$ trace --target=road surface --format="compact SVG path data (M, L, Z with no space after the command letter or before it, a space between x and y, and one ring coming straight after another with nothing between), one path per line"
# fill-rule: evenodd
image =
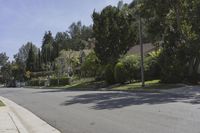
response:
M0 88L0 95L5 97L28 109L53 126L58 129L63 133L200 133L200 87L187 87L174 90L167 91L159 93L145 93L139 92L135 93L121 92L117 92L81 91L74 91L34 89L24 88Z

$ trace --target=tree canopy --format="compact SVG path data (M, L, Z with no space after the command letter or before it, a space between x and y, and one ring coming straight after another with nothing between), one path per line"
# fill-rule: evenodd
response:
M128 51L130 47L136 45L137 41L137 25L135 24L135 20L133 15L131 11L128 7L127 5L123 5L121 8L110 6L105 7L100 13L98 13L94 11L93 14L93 19L94 23L93 28L94 32L94 36L96 40L94 49L97 56L100 60L102 64L105 64L111 62L115 62L123 55Z

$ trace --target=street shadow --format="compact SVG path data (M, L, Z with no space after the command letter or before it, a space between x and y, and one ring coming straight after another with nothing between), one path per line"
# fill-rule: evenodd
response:
M90 93L76 96L72 97L67 97L71 99L66 101L61 105L65 106L69 106L75 104L92 104L91 109L99 110L108 109L116 109L125 107L133 105L137 105L150 104L148 105L160 104L178 102L182 102L192 104L200 104L200 96L196 94L200 94L200 89L196 89L194 90L186 91L182 91L174 93L168 92L153 93L135 92L136 93L130 92L112 92L94 93Z

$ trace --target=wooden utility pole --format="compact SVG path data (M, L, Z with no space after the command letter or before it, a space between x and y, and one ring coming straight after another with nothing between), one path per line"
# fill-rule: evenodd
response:
M142 87L145 87L144 74L144 57L143 48L142 33L142 24L141 17L139 14L139 34L140 46L141 60L140 65L141 63L141 77Z

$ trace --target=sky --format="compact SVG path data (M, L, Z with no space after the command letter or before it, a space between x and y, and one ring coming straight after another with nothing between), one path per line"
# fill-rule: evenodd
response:
M84 25L88 25L92 24L91 16L94 9L99 12L108 5L117 5L118 0L0 0L0 53L5 51L12 61L13 55L17 53L19 48L24 44L29 41L34 43L40 48L42 40L45 31L51 30L54 36L58 32L62 32L67 30L71 23L76 22L80 20ZM123 0L125 4L132 2L132 0Z

